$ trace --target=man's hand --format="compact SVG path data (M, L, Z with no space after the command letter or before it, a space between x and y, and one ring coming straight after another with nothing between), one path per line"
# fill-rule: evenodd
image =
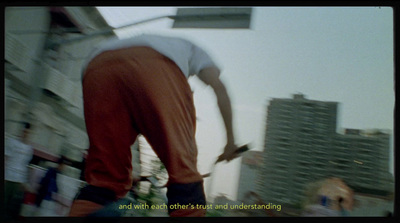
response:
M240 156L240 153L236 153L236 152L238 148L235 144L231 143L229 143L225 146L224 151L218 158L216 162L220 162L225 160L229 162L230 161Z
M247 144L242 146L238 147L232 143L230 144L228 143L225 147L224 153L219 156L217 161L215 162L217 163L224 160L228 161L228 162L236 158L240 157L241 154L249 150L249 146Z

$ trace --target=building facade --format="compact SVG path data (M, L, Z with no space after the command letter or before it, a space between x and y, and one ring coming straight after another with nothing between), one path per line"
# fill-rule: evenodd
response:
M304 188L309 184L326 178L335 177L340 178L356 192L363 192L368 191L386 196L393 191L393 179L389 173L389 157L390 135L380 130L363 130L347 129L344 134L339 134L337 130L337 113L338 103L312 100L306 99L302 94L296 94L290 99L272 99L268 107L265 137L265 148L263 156L263 164L259 171L258 192L265 202L272 202L299 208L305 199Z
M108 29L109 26L95 7L6 7L5 12L5 108L5 137L17 137L22 127L21 122L30 122L33 128L29 140L34 147L36 156L45 160L53 161L62 155L78 162L82 160L84 151L88 146L88 142L83 115L82 91L81 86L81 66L93 45L114 34L101 35L91 38L82 38L99 30ZM76 172L71 175L77 176Z
M58 174L57 181L59 188L57 199L53 207L56 216L63 216L67 214L72 201L81 185L83 162L88 143L83 114L83 107L81 83L81 67L89 52L96 43L115 35L113 33L95 36L91 34L102 30L110 28L95 7L5 7L5 65L4 73L5 137L17 137L21 134L22 122L30 122L32 127L28 140L35 150L30 167L30 183L33 187L38 184L47 167L56 166L55 162L61 156L65 156L71 160L74 165L66 166L62 174ZM24 216L36 216L38 212L26 195L20 214Z

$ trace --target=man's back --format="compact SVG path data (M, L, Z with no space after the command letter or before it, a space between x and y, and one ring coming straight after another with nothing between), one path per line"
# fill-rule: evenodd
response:
M93 51L90 55L87 62L84 66L84 70L88 63L95 57L105 51L120 49L136 46L144 46L149 47L155 50L174 61L184 74L187 77L198 73L203 67L217 66L208 54L203 50L194 44L182 38L143 34L135 37L124 39L112 39L102 44Z

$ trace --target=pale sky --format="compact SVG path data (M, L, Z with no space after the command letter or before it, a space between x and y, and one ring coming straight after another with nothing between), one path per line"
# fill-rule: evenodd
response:
M252 143L254 150L263 150L264 131L266 120L266 108L271 98L291 98L293 94L303 93L307 99L339 102L337 128L387 129L393 132L394 120L394 100L393 10L388 7L254 7L253 11L251 29L230 30L206 29L172 29L172 20L163 19L117 31L117 36L126 37L142 33L152 33L183 37L205 48L222 68L221 78L226 84L232 99L237 144ZM197 138L199 149L199 172L204 173L209 172L213 162L222 151L224 144L224 131L212 91L193 77L189 82L193 88L198 119ZM108 7L99 9L111 26L117 27L138 21L164 15L173 15L177 10L172 7ZM225 194L232 199L236 199L236 192L240 159L227 164L221 164L217 167L212 190L213 194Z

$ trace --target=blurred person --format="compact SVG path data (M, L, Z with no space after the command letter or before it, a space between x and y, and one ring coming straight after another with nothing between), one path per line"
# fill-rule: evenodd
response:
M5 195L4 199L5 215L6 219L15 219L19 217L24 197L25 191L32 191L29 184L29 171L28 167L29 163L32 159L33 155L33 149L31 145L29 145L28 140L31 128L30 123L23 123L23 128L22 133L18 139L11 138L7 138L5 145L5 168L4 173L5 185Z
M56 215L54 210L55 206L54 202L55 200L54 198L58 192L57 175L63 171L68 161L63 155L57 162L57 167L53 168L51 167L47 170L45 175L41 180L39 184L40 185L35 200L35 204L38 210L37 216L52 216Z
M195 44L180 38L151 35L141 35L129 39L109 41L93 52L84 68L82 80L85 122L90 143L86 162L85 177L88 185L80 190L71 207L70 216L85 216L125 196L130 189L133 181L131 160L132 156L130 148L140 133L144 136L165 166L169 176L167 187L168 207L177 204L206 205L202 175L197 171L197 148L195 139L196 118L192 92L187 79L194 74L207 85L211 86L214 91L226 131L226 143L223 153L219 156L220 160L229 161L237 157L235 140L233 132L231 103L226 89L220 78L220 69L207 53ZM206 209L169 209L169 216L205 216Z
M354 200L353 195L352 189L347 186L344 181L339 178L331 177L311 184L306 191L306 199L308 199L302 216L337 216L335 217L344 216L349 216L349 210L352 210Z

